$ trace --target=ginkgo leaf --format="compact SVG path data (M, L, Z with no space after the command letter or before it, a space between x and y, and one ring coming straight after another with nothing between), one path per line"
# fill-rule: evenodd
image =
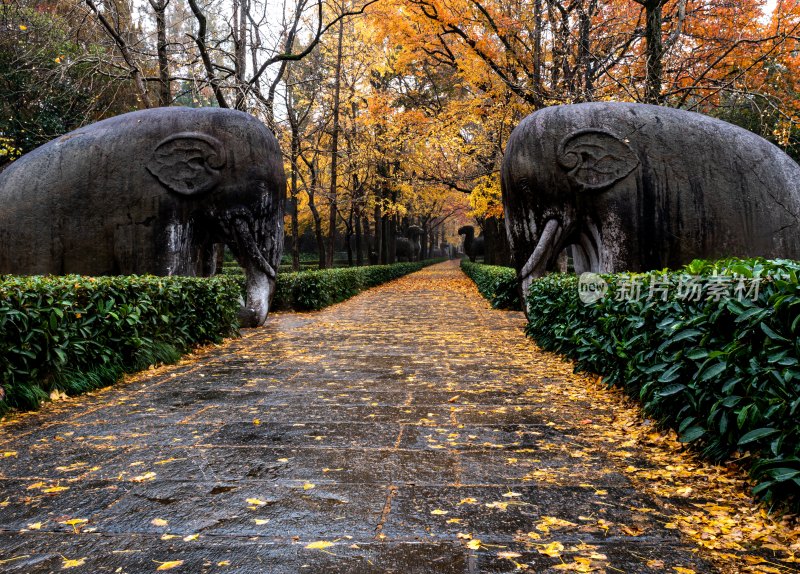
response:
M445 515L449 513L450 512L440 509L434 509L436 510L432 510L431 513L433 515Z
M34 522L36 523L31 523L26 526L30 530L40 530L42 526L42 522Z
M268 523L269 523L269 519L254 519L255 524L258 525L264 525Z
M155 526L163 527L168 525L168 521L160 518L156 518L152 520L151 519L151 524Z
M468 498L463 498L459 503L459 505L470 504L478 504L478 500L474 498L470 497Z
M519 493L511 491L510 491L506 493L501 496L508 498L514 498L523 496Z
M676 566L672 568L672 569L680 574L696 574L694 570L678 566Z
M249 498L245 501L249 504L255 506L263 506L267 504L268 503L264 501L257 498Z
M158 571L164 571L172 569L181 566L185 562L182 560L174 560L176 561L159 562L160 565L155 569Z
M476 550L480 549L481 543L482 542L478 539L472 539L466 543L466 547L470 549Z
M62 569L66 569L76 567L82 566L86 563L86 558L72 559L63 558Z
M56 486L52 487L46 488L42 490L43 493L52 494L53 494L69 490L69 487L63 486Z
M308 482L307 482L303 484L303 489L305 490L309 490L315 488L315 484Z
M559 557L564 550L564 545L560 542L556 541L538 548L537 549L538 553L544 554L551 557Z
M136 482L143 482L147 481L154 480L157 476L155 472L150 471L138 476L131 478L131 481Z
M513 559L519 558L523 555L519 553L511 551L503 551L498 553L497 555L499 558L512 560Z
M329 541L317 541L310 543L305 546L306 549L317 550L323 550L328 548L334 545L334 543Z

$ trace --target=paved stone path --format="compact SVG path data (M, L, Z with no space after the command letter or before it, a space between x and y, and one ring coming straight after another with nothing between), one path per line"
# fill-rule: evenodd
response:
M522 314L491 310L453 263L443 263L314 314L274 314L265 328L247 332L243 338L87 396L51 404L39 413L19 415L0 425L0 572L150 572L169 569L175 572L453 573L577 571L624 572L716 571L673 531L664 527L657 503L625 478L618 465L632 463L604 454L586 434L588 422L613 415L588 400L559 390L571 376L568 366L538 352L522 334Z

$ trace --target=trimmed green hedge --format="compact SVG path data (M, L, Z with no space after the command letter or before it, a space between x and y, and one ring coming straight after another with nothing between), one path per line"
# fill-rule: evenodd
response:
M681 440L701 450L704 455L719 462L737 451L749 451L750 472L757 482L753 493L769 503L785 503L797 510L800 505L800 291L800 262L754 260L696 261L680 271L629 275L603 275L609 289L602 300L587 305L579 300L577 276L551 275L534 282L529 292L527 333L544 349L563 353L576 360L576 369L603 374L608 384L623 387L627 393L641 401L647 414L678 431ZM688 289L693 277L700 277L700 297ZM641 284L641 297L627 297ZM681 297L680 285L693 297Z
M233 278L208 278L133 276L128 277L36 276L27 277L3 276L0 280L0 413L12 408L35 409L54 389L72 395L113 383L125 372L132 372L160 362L173 362L192 345L218 341L238 333L239 285Z
M381 265L306 271L278 275L276 292L271 308L278 310L317 310L345 300L367 289L406 275L443 260L437 259L417 262Z
M479 291L491 304L492 308L522 310L519 294L519 285L515 269L508 267L487 265L471 262L465 258L461 260L461 270L475 282Z

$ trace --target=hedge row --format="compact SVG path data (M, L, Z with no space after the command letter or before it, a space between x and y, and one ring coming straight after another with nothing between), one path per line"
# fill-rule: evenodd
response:
M435 259L417 262L382 265L306 271L278 275L276 293L271 307L277 310L317 310L345 300L367 289L406 275L443 260Z
M681 440L700 449L705 456L721 462L736 451L749 451L750 472L757 482L754 494L769 503L785 503L797 510L800 506L800 306L799 263L790 261L727 260L716 262L696 261L679 271L631 275L603 275L608 289L603 299L587 305L579 299L579 280L576 276L552 275L534 282L528 294L528 333L544 349L564 353L577 361L576 369L603 374L608 384L617 385L642 402L646 413L678 431Z
M42 276L23 277L3 276L0 280L0 414L10 408L35 409L54 389L72 395L115 382L125 372L132 372L160 362L173 362L192 345L220 340L237 333L240 287L235 279L222 277L210 279L139 276L122 277Z
M519 294L519 286L515 269L508 267L487 265L471 262L465 258L461 260L461 270L474 281L479 291L491 304L492 308L522 310Z

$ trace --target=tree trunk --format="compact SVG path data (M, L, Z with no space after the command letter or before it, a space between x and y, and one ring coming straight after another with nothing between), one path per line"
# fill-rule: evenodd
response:
M337 44L337 56L335 70L333 104L333 115L331 149L330 207L329 222L328 247L326 259L326 267L333 267L336 238L337 196L337 179L339 130L340 98L343 51L343 20L340 19Z
M166 27L166 9L170 0L149 0L151 7L153 8L156 20L157 40L157 50L159 77L158 106L168 106L171 102L171 90L169 69L168 50Z
M392 264L396 262L396 243L397 225L396 216L388 217L388 256L387 263Z
M646 79L645 102L657 105L662 103L662 86L664 46L662 36L662 28L663 24L662 11L664 0L650 0L645 4L646 20L645 38L646 42Z
M248 0L234 0L234 25L233 29L234 41L234 54L236 86L237 91L235 103L236 110L245 110L246 106L246 83L247 25L247 17L249 10Z
M377 263L383 263L383 220L380 207L377 201L374 210L374 230L375 228L374 237L375 235L374 244L375 259Z
M534 89L537 95L542 95L542 30L543 26L542 11L542 0L534 0L534 46L533 77Z
M290 158L291 164L290 187L291 199L292 249L292 267L293 271L300 271L300 266L299 224L298 211L298 188L297 163L299 156L300 143L297 131L293 124L292 129Z
M362 240L362 227L361 218L358 214L355 219L355 240L356 262L356 266L363 266Z

